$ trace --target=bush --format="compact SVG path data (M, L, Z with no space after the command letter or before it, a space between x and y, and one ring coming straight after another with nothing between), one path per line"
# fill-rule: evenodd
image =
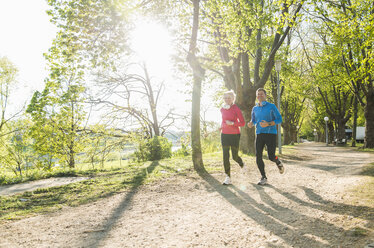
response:
M139 162L144 161L151 161L158 160L171 157L172 152L171 150L172 144L167 138L160 136L156 136L148 140L146 140L140 141L139 145L137 149L134 153L134 155L135 159Z
M210 132L203 136L201 140L202 152L205 153L210 153L220 151L221 149L220 133L216 132Z
M190 155L192 151L191 152L191 147L187 146L186 144L182 143L180 148L177 150L173 152L173 156L178 157L184 157Z

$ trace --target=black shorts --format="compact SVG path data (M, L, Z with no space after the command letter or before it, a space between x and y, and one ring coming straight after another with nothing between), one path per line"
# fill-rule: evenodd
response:
M240 135L241 134L225 134L221 133L221 142L222 146L230 146L239 147Z

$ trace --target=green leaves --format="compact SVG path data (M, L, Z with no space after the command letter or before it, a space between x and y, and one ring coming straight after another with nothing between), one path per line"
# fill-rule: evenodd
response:
M118 55L126 48L126 21L128 13L123 12L126 1L122 2L116 1L106 1L67 0L63 1L47 1L51 8L47 13L52 17L51 21L61 29L55 41L55 47L60 50L62 55L68 59L71 55L76 63L78 62L84 67L89 62L91 66L108 66L111 62Z

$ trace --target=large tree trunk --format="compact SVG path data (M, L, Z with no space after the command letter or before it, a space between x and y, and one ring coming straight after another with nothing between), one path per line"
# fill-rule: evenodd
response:
M193 160L194 169L199 172L205 171L202 156L200 136L200 110L201 88L201 84L205 74L205 70L201 66L196 57L196 45L198 29L199 15L199 4L200 0L194 0L193 3L194 10L193 15L193 23L192 34L190 42L189 52L187 58L187 60L191 67L193 71L193 81L192 104L191 129L192 160Z
M374 88L371 88L366 97L366 103L364 111L364 115L366 120L365 128L365 132L364 147L367 148L374 148Z
M255 128L248 128L246 124L245 126L241 128L241 132L240 145L241 151L246 154L255 154L255 145L254 147L255 139ZM251 110L250 110L246 108L242 110L242 111L244 119L248 122L251 120Z
M336 137L338 141L345 139L346 139L345 129L345 125L346 123L345 119L339 119L337 123L337 137Z
M192 99L192 105L191 128L191 136L192 154L192 158L195 170L198 171L204 170L201 147L200 132L200 110L201 88L201 84L202 80L199 76L194 76L193 88Z

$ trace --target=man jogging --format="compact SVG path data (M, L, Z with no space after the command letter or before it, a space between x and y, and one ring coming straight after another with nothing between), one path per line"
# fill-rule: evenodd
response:
M276 143L276 137L277 133L276 124L282 123L282 118L278 110L275 105L266 101L266 92L263 88L259 88L256 92L256 96L258 103L253 107L251 117L252 115L252 119L248 124L249 129L256 125L256 139L255 143L256 153L256 162L259 169L262 177L258 184L260 185L264 185L267 183L267 179L265 171L265 165L262 157L263 151L265 144L267 147L268 157L271 161L275 162L281 174L284 173L284 167L282 163L276 155L275 157Z

